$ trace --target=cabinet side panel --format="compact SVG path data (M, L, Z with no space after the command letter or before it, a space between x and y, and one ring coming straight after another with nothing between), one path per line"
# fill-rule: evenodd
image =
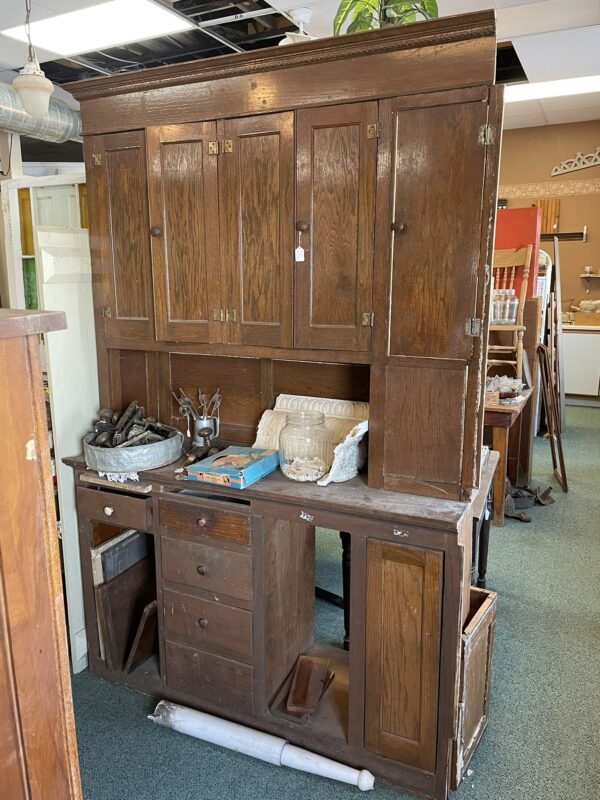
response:
M437 739L437 721L442 571L443 554L371 540L367 543L367 618L370 622L366 638L365 749L427 771L434 771Z

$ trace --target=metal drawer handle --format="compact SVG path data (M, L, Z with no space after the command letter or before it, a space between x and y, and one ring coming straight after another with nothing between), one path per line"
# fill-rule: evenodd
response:
M105 506L103 509L104 512L106 516L110 516L114 513L114 509L113 508L109 506Z
M199 575L206 575L207 571L207 567L204 565L198 565L197 567L197 571Z
M200 618L198 621L199 626L205 629L206 628L208 627L208 619L204 618Z
M207 525L207 519L204 517L200 518L197 521L198 526L203 527Z

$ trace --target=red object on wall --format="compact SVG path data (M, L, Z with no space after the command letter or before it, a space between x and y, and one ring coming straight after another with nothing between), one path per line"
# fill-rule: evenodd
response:
M539 260L539 254L541 230L541 209L534 207L527 208L501 209L497 210L495 240L494 248L498 250L509 249L519 249L532 243L533 247L528 283L527 298L537 295L537 283ZM520 269L515 276L514 286L518 297L521 280Z

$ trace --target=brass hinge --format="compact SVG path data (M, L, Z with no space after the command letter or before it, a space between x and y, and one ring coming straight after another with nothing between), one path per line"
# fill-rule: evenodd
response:
M224 313L223 309L215 308L213 310L213 321L217 321L222 322L224 321Z
M232 153L233 151L233 141L230 139L226 139L221 141L221 152L224 153Z
M225 313L226 321L229 322L236 322L237 320L237 313L235 309L226 309Z
M219 142L217 141L209 141L208 144L208 153L211 155L218 155L219 153Z
M93 167L94 166L101 166L101 160L102 162L101 154L92 154L91 158Z
M479 132L478 143L483 146L492 145L495 141L495 127L488 123L487 123L480 126Z
M102 316L106 318L112 318L112 310L110 306L102 306Z
M378 138L380 131L380 127L378 123L367 124L367 138L370 139Z
M481 334L481 319L477 318L467 318L465 325L465 335L473 337L479 337Z
M362 326L367 326L372 327L374 323L374 312L364 312L362 315Z

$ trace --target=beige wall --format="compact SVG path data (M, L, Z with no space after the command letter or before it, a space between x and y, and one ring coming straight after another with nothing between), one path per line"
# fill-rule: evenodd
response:
M508 197L508 208L530 206L533 200L543 197L560 197L560 232L580 231L588 225L588 242L562 242L560 246L563 310L567 310L569 303L585 298L600 299L600 278L587 282L579 278L584 266L591 265L600 275L600 165L551 178L551 169L565 159L574 157L577 152L592 153L600 144L600 120L588 122L535 127L504 131L502 144L499 197ZM590 294L585 293L589 283Z

